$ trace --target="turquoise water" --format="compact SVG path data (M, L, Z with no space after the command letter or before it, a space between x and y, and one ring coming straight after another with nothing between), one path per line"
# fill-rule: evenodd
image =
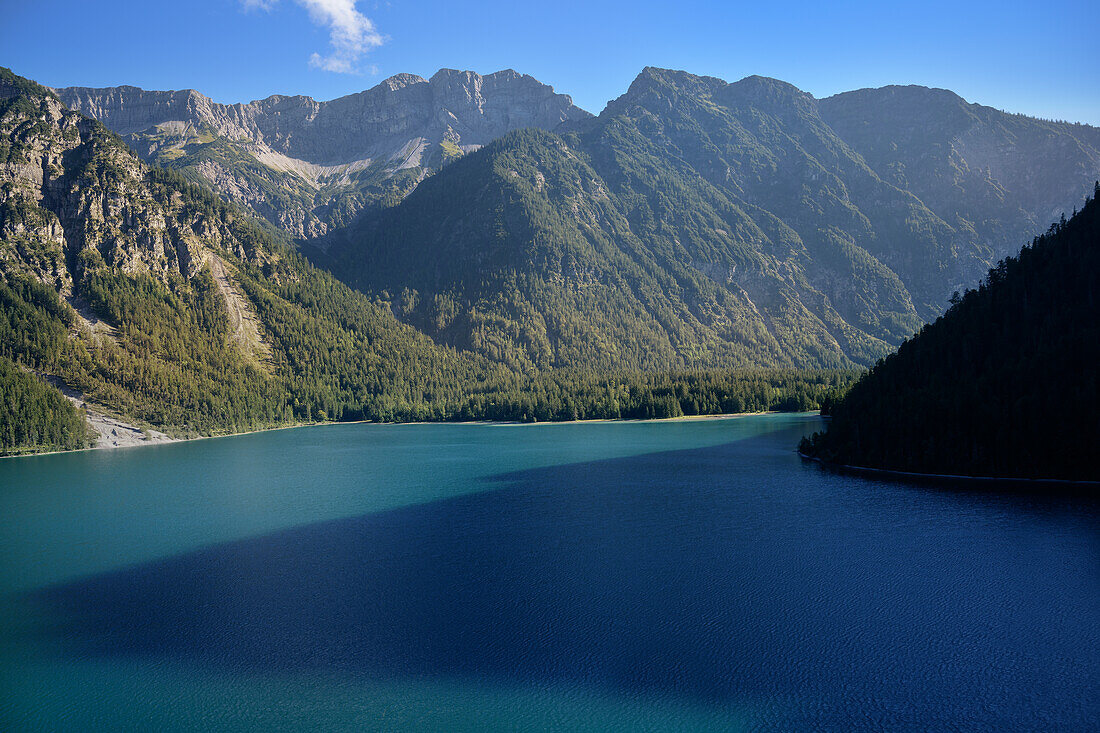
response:
M947 491L835 475L803 462L791 451L799 436L821 426L815 415L767 415L715 420L518 426L488 425L326 426L168 445L0 461L0 612L0 728L7 730L195 730L776 729L1086 729L1100 726L1100 524L1095 504L1080 499Z

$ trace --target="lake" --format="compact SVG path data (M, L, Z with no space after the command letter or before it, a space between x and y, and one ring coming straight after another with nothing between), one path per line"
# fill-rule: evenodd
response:
M1088 499L906 485L829 473L792 452L800 437L822 426L815 415L766 415L707 420L533 425L334 425L166 445L0 460L0 729L7 730L838 730L1100 730L1100 510Z

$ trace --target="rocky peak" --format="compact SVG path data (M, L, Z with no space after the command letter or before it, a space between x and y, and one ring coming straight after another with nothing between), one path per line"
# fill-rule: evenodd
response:
M690 106L697 105L701 100L710 98L727 84L723 81L712 77L694 75L683 71L647 66L638 75L631 84L626 93L609 103L601 116L615 116L636 107L644 108L659 116L667 114L686 102Z
M13 163L0 168L0 271L27 271L69 293L78 271L71 270L72 263L104 261L127 272L146 272L167 278L169 271L189 276L197 272L202 239L210 227L202 217L183 214L175 203L151 193L144 165L115 137L94 120L65 108L52 92L0 72L0 87L6 95L0 116L0 137L14 154Z
M418 75L407 73L400 73L387 78L376 87L387 89L390 91L396 91L410 85L424 83L427 81Z
M167 121L179 120L198 125L216 125L217 119L212 101L195 90L167 91L148 91L132 86L103 88L72 87L55 90L66 106L95 118L114 131L123 135L137 132Z
M978 105L970 105L962 98L950 90L932 88L916 85L893 85L875 89L861 89L839 94L820 100L819 105L822 110L838 127L861 124L872 118L888 117L910 128L912 134L920 136L939 130L949 137L965 130L977 122L974 112L982 108Z
M816 115L816 101L813 96L784 81L768 77L753 75L727 85L721 91L720 98L724 104L733 107L753 107L764 110L774 110L780 108L794 108L804 112L813 110Z
M826 98L822 101L838 102L845 100L853 100L863 98L873 98L877 100L890 100L895 103L910 104L922 104L933 103L939 105L945 104L956 105L968 105L966 101L956 93L950 90L919 85L889 85L877 88L866 88L844 92Z
M717 78L692 74L684 71L654 67L645 67L634 80L628 89L627 96L634 94L641 94L654 89L662 89L669 93L686 95L707 96L726 86L726 82Z
M96 118L121 135L140 132L164 123L177 121L208 128L231 138L247 137L280 153L316 164L331 165L374 156L398 143L398 150L414 138L438 139L445 131L436 129L438 120L454 118L472 139L462 139L464 145L482 145L513 129L530 126L551 129L564 120L591 116L573 104L570 96L561 94L532 78L509 69L483 77L473 72L442 69L427 80L412 74L397 74L362 92L320 103L308 96L274 96L245 104L221 105L193 90L167 92L147 91L132 86L97 89L73 87L56 90L65 104Z

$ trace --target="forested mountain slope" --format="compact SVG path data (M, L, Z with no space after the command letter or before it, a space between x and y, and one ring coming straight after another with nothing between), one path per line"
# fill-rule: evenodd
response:
M93 410L179 435L213 434L317 420L511 419L526 420L673 416L723 411L811 408L853 378L849 372L802 373L794 370L648 373L574 370L549 373L516 371L482 356L441 346L395 318L389 309L310 265L276 233L176 173L148 167L100 123L65 108L51 91L0 68L0 454L83 447L89 442L84 416L54 385L79 396Z
M885 351L885 344L850 327L805 282L805 275L765 252L741 246L736 238L743 234L767 241L766 235L720 192L708 187L700 195L698 183L663 165L660 187L666 221L660 224L621 199L593 167L589 158L552 133L517 132L458 162L423 183L403 204L368 220L318 258L353 285L391 300L396 313L438 338L520 367L659 368L720 365L849 366L849 351L866 360ZM796 235L776 220L769 220L780 246L795 247ZM810 308L799 296L809 290ZM918 323L910 308L910 327Z
M145 422L183 433L227 431L321 418L411 418L441 416L477 391L478 385L505 372L485 361L439 347L377 305L304 262L294 250L226 206L205 190L173 174L146 167L116 136L94 120L66 109L52 92L4 71L0 77L0 356L43 374L57 377L95 402Z
M484 76L472 72L443 69L427 80L413 74L398 74L365 91L329 101L317 101L307 96L274 96L244 104L217 104L197 91L148 91L133 87L90 88L72 87L55 90L64 104L97 119L116 132L148 162L175 170L192 180L209 185L227 200L251 209L294 236L311 238L348 223L367 205L396 203L430 172L512 130L530 127L552 129L563 121L591 116L565 96L531 77L507 70Z
M992 130L959 124L919 140L893 114L879 120L855 104L861 96L820 101L781 81L753 76L735 83L649 67L597 117L565 124L555 134L532 131L511 134L430 177L398 207L368 214L352 226L306 246L306 252L351 284L388 301L397 315L443 341L521 366L671 367L729 364L820 366L868 365L943 310L951 291L964 288L1010 247L1009 238L1060 202L1069 207L1085 190L1085 172L1100 173L1100 158L1082 129L966 107ZM903 166L874 155L878 129L915 161L927 160L946 139L969 134L972 165L988 158L999 134L1016 136L1015 163L996 168L1010 183L985 172L975 195L951 197L960 184L940 173L902 175ZM1032 144L1018 131L1042 131L1045 142ZM1013 178L1023 165L1034 169L1024 180ZM953 171L965 164L948 155Z
M803 443L802 451L830 462L905 471L986 476L1098 480L1097 443L1100 438L1100 187L1098 183L1093 198L1068 221L1064 219L1014 257L1001 260L977 289L969 291L942 317L927 327L864 376L836 406L827 431Z

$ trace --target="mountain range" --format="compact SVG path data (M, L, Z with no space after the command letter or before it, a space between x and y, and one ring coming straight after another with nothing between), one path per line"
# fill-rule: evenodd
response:
M852 376L841 372L766 371L709 373L565 372L520 373L484 356L443 346L394 317L388 305L359 293L308 263L279 231L175 172L145 165L125 143L96 120L66 108L52 91L0 68L0 454L123 444L155 439L233 432L304 422L365 419L378 421L468 419L540 420L594 417L655 417L748 410L809 409ZM98 435L87 435L86 420Z
M951 293L974 284L992 263L1082 199L1100 172L1096 128L1041 121L966 103L949 92L912 87L870 90L819 100L781 81L753 76L734 83L649 67L597 117L565 122L552 132L528 130L510 134L440 170L397 206L368 211L351 226L305 245L304 250L353 286L391 300L395 314L444 342L520 365L542 368L570 365L699 366L756 364L829 367L870 364L943 310Z
M307 96L273 96L246 104L218 104L196 91L148 91L128 86L100 89L73 87L55 90L64 105L95 118L120 135L148 163L175 169L197 181L204 181L230 201L245 206L297 237L314 237L351 221L358 212L374 203L399 200L426 176L449 160L476 149L512 130L530 127L552 129L564 121L590 116L564 95L526 75L507 70L484 76L466 71L442 69L427 80L411 74L399 74L366 91L321 103Z
M735 82L649 67L595 118L536 80L507 70L486 76L442 69L429 80L399 74L362 93L320 103L306 97L273 97L248 104L219 105L195 92L147 92L131 87L56 90L63 103L101 119L149 162L174 169L256 212L298 240L303 252L438 341L523 369L752 366L847 367L870 364L943 310L951 293L974 284L989 266L1076 203L1100 174L1100 131L1092 127L1040 120L968 103L949 91L910 86L860 90L819 100L782 81L754 76Z
M910 86L863 90L819 100L782 81L755 76L734 82L649 67L596 117L545 85L510 71L486 76L443 70L428 80L402 74L362 93L325 103L293 96L222 106L195 92L147 92L132 87L50 90L5 71L0 77L0 358L4 380L26 404L59 404L41 430L63 430L75 442L73 415L35 380L48 379L93 408L182 435L322 419L566 418L580 416L654 416L787 405L806 407L849 377L746 370L848 369L873 363L943 310L953 290L964 290L1020 240L1071 208L1100 176L1100 130L1040 120L969 104L950 92Z
M88 407L184 435L253 428L320 419L442 417L479 391L478 385L504 376L506 371L478 357L444 348L399 321L386 309L311 266L276 233L176 173L146 166L120 139L95 120L66 108L52 91L0 69L0 357L67 390ZM0 409L0 435L18 428L20 420Z

